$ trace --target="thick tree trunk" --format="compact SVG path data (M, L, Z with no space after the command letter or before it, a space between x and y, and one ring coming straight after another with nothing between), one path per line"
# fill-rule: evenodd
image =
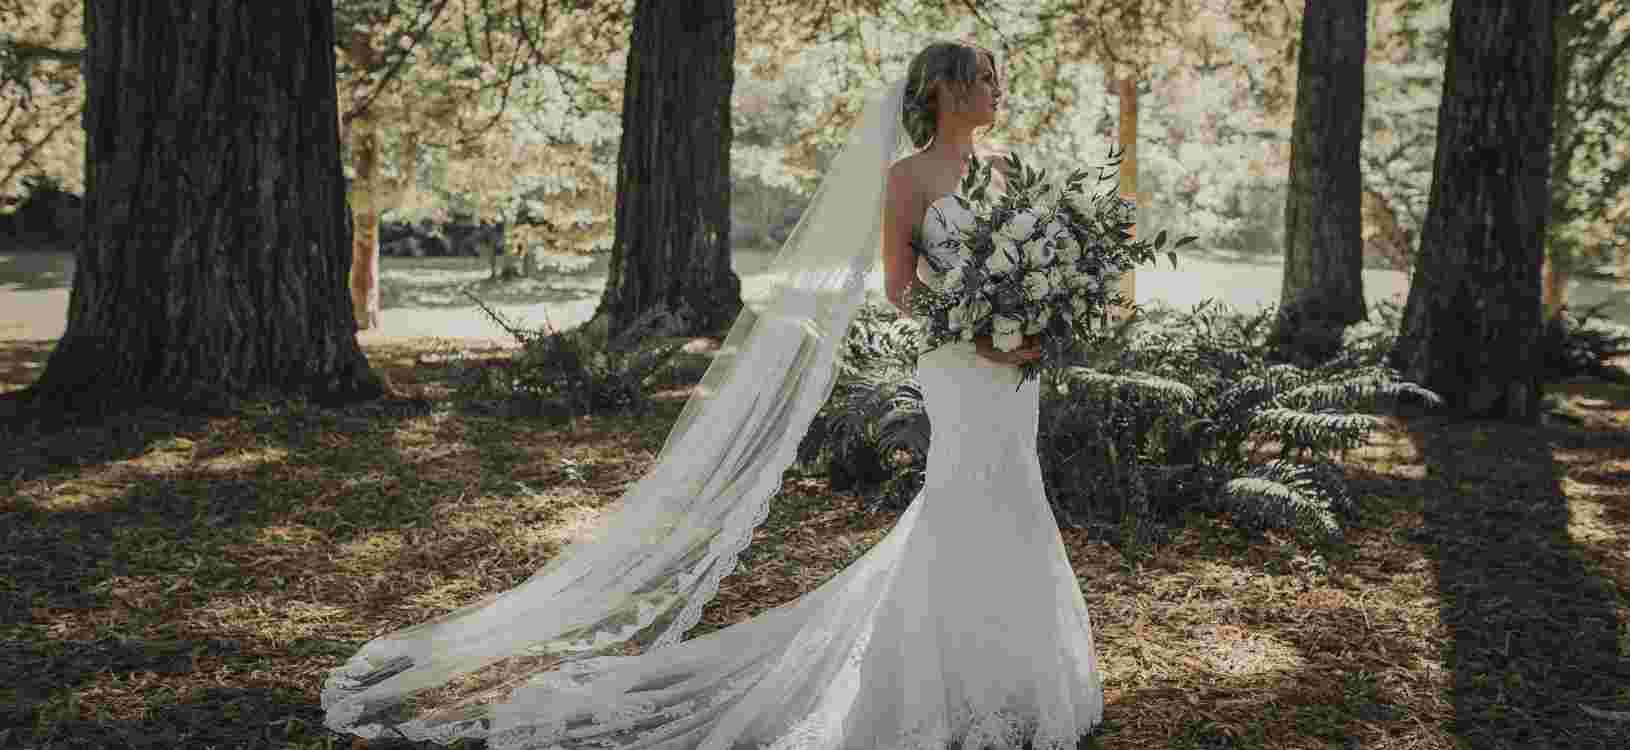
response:
M635 9L631 45L627 59L617 190L616 224L607 284L597 314L613 339L723 332L741 310L740 282L730 265L729 159L731 136L730 108L735 40L733 0L697 0L685 3L639 0Z
M1115 84L1119 100L1119 140L1123 155L1118 174L1119 182L1118 187L1120 194L1137 203L1138 152L1137 148L1138 130L1138 96L1136 79L1128 76L1120 79ZM1135 303L1136 299L1136 269L1130 269L1119 279L1119 291L1125 297ZM1135 236L1137 230L1135 226L1131 230Z
M1362 283L1363 248L1360 155L1363 116L1364 66L1367 31L1367 0L1307 0L1303 16L1290 167L1286 201L1286 242L1280 312L1274 337L1277 354L1290 361L1313 363L1324 361L1340 351L1345 327L1366 317Z
M339 148L332 3L317 0L192 2L188 0L92 1L86 7L87 141L85 231L70 299L67 326L37 386L39 395L62 397L70 407L104 404L119 396L150 399L271 392L358 398L380 394L380 385L358 345L346 288L350 247Z
M1407 377L1440 393L1461 414L1529 420L1537 416L1540 392L1541 270L1549 208L1548 179L1552 130L1553 45L1551 0L1505 4L1458 0L1452 7L1450 37L1429 206L1423 228L1420 256L1408 298L1401 335L1391 360Z

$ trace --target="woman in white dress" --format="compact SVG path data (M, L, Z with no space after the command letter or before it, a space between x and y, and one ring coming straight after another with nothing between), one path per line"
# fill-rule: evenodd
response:
M594 748L868 750L896 748L1072 748L1102 719L1103 697L1087 608L1045 496L1037 452L1038 385L1020 385L1017 364L1038 355L1032 347L1002 354L985 340L945 345L920 356L918 371L933 432L924 487L887 536L854 563L800 599L699 638L680 641L758 523L802 432L830 388L831 353L860 298L858 278L875 262L880 232L886 296L902 308L919 273L930 273L909 244L918 226L930 245L965 219L952 201L978 129L993 123L1003 92L994 54L970 44L937 43L917 54L907 74L873 103L777 262L787 280L770 308L732 330L718 374L709 370L652 471L627 496L606 527L516 588L435 621L377 638L331 676L323 692L330 727L367 737L484 738L495 748ZM892 163L897 134L903 127L917 152ZM863 247L859 255L822 249L846 242ZM620 655L629 642L647 647L637 655Z

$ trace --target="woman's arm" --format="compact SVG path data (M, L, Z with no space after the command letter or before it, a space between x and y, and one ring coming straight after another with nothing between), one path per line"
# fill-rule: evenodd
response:
M915 280L916 258L911 243L914 221L911 217L919 199L906 171L897 164L889 169L883 211L881 248L884 276L884 289L887 300L907 316L911 315L905 294Z

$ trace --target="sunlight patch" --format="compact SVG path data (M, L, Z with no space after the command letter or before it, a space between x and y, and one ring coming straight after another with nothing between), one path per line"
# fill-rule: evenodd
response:
M363 560L374 561L384 557L397 555L404 549L404 541L398 532L379 531L338 546L341 553L345 556L354 560Z
M531 527L519 533L519 537L527 544L532 546L547 545L561 547L587 539L598 526L605 513L604 509L585 506L569 506L558 511L558 516L546 525Z
M481 594L488 593L481 585L481 580L473 578L456 578L417 594L405 597L405 603L419 609L430 612L443 612L452 610L469 602Z
M195 461L194 465L203 472L217 474L233 474L246 472L262 466L287 461L288 450L280 447L266 447L239 451L213 456Z
M1568 531L1571 538L1580 542L1592 544L1607 544L1611 548L1624 548L1614 543L1620 538L1617 530L1605 516L1607 508L1602 501L1578 499L1578 495L1573 487L1568 486L1582 484L1564 479L1564 486L1571 499L1568 503L1569 512ZM1615 494L1604 489L1599 494ZM1592 485L1583 485L1587 487L1596 487Z
M1252 634L1243 626L1223 624L1200 628L1204 645L1199 656L1207 668L1217 673L1240 677L1290 671L1300 669L1305 661L1295 649L1268 635Z

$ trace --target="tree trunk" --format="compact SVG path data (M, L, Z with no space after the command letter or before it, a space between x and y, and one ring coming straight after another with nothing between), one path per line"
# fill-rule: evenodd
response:
M1138 162L1137 140L1138 136L1138 115L1137 80L1127 75L1115 82L1119 100L1119 140L1123 155L1118 173L1120 194L1140 204L1137 192ZM1119 280L1119 292L1134 304L1136 300L1136 269L1129 269ZM1130 230L1135 235L1137 230L1135 226Z
M1366 317L1362 283L1363 250L1360 151L1363 118L1364 66L1368 19L1367 0L1307 0L1303 20L1286 210L1286 242L1280 312L1274 337L1277 354L1290 362L1319 363L1340 352L1345 327Z
M733 0L697 0L685 3L640 0L635 8L631 45L627 59L616 199L616 224L607 284L597 314L613 340L628 341L638 337L721 333L741 311L740 280L731 268L729 155L732 132L730 114L735 38Z
M1530 420L1537 417L1540 391L1541 269L1550 204L1547 186L1552 132L1553 68L1552 3L1548 0L1515 4L1458 0L1453 6L1432 184L1418 263L1406 306L1402 331L1391 360L1408 378L1442 394L1451 408L1460 414Z
M349 190L353 227L350 287L353 311L359 330L373 329L379 326L380 303L378 284L380 201L379 169L380 141L377 121L372 111L363 111L350 120L348 131L352 158L353 174ZM352 34L349 52L351 59L363 70L374 70L377 62L369 34L358 32Z
M67 326L36 388L40 395L62 398L69 407L108 405L118 398L170 399L272 393L370 398L382 390L359 346L346 288L350 243L339 149L332 3L320 1L194 3L189 0L90 1L86 8L87 137L85 231L70 299Z
M353 222L352 254L350 276L351 303L358 328L364 330L378 328L380 321L380 301L378 279L379 256L380 192L379 158L380 140L376 124L371 113L363 113L352 120L350 126L353 172L349 193Z
M1575 133L1578 118L1569 100L1569 90L1576 54L1571 44L1583 20L1569 11L1574 0L1557 0L1554 35L1553 128L1553 155L1550 187L1551 209L1542 274L1542 298L1546 319L1552 319L1560 315L1567 302L1568 285L1572 275L1576 249L1561 230L1574 218L1574 211L1567 206L1570 195Z

